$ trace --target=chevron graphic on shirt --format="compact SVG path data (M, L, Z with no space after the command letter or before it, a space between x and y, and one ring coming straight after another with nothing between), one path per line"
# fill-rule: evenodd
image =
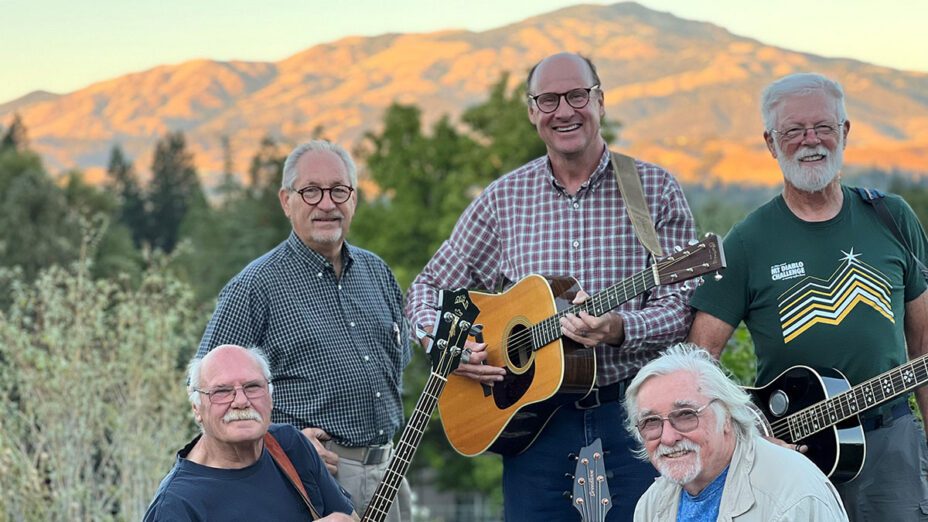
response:
M891 322L896 323L891 305L891 286L888 278L876 269L858 259L862 255L851 248L849 252L840 251L845 255L840 258L840 264L828 280L810 276L806 277L779 296L778 302L780 319L785 343L788 343L816 324L839 325L855 307L861 304L869 306Z

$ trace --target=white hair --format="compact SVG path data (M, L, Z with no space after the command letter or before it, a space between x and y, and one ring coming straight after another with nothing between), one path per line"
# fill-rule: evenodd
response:
M296 188L293 184L298 176L296 165L303 154L312 151L328 151L337 155L341 160L346 168L348 175L349 183L352 188L357 188L357 171L355 163L347 151L340 145L324 140L312 140L297 146L289 155L284 163L281 188L292 190Z
M815 92L822 92L834 98L836 115L839 121L847 121L844 91L841 84L818 73L795 73L778 79L765 88L761 97L761 108L764 124L767 131L773 130L776 120L776 111L785 98L792 96L809 94Z
M625 427L641 446L633 452L639 459L648 460L648 455L637 427L640 411L638 403L638 396L641 386L652 377L666 375L680 371L686 371L696 376L700 392L711 400L715 400L711 406L716 415L718 431L727 419L731 420L737 439L743 441L758 433L755 423L756 416L751 407L749 395L728 377L713 357L706 351L695 344L687 343L679 343L669 348L660 356L643 367L629 385L624 402L627 415Z
M219 348L224 349L239 349L244 351L259 365L265 378L268 382L268 393L273 394L273 389L272 378L268 359L263 350L256 347L243 347L235 345L224 345L211 350L202 357L196 357L192 359L188 366L187 374L188 390L188 399L191 404L199 407L201 403L200 393L195 390L200 389L200 382L201 372L203 364L212 358L213 354L217 352Z

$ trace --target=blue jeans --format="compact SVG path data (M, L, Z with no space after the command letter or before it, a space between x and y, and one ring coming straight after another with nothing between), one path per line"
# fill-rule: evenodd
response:
M575 473L576 462L568 458L569 453L578 454L581 448L591 443L597 438L602 438L608 485L614 503L607 517L607 521L632 521L636 502L659 475L650 463L636 459L630 452L637 444L624 428L625 411L620 402L614 401L589 410L580 410L570 406L563 406L552 418L534 443L520 455L503 457L503 487L505 518L507 522L569 521L580 520L580 515L563 493L572 491L573 481L564 475Z

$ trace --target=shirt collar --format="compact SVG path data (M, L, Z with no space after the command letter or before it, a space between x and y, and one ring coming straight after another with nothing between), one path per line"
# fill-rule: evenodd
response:
M333 266L325 257L308 247L292 229L290 235L287 240L288 248L301 259L307 262L315 270L332 270ZM342 265L342 275L345 274L353 262L353 257L352 253L353 247L344 241L341 249Z
M598 185L602 179L611 169L611 154L608 147L604 146L603 153L597 166L587 180L582 184L575 197L579 198L589 191L590 188ZM557 190L567 195L564 186L556 178L551 167L550 159L546 156L545 167L545 172L553 187Z

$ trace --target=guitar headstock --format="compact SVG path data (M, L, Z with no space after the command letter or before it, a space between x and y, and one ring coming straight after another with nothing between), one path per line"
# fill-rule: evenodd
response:
M685 281L707 273L726 268L726 263L722 243L718 235L709 233L704 239L663 258L655 264L656 278L663 284L670 284Z
M606 479L606 471L604 463L601 439L596 439L593 443L582 448L579 455L575 472L572 496L574 506L580 513L583 522L603 521L612 506L611 497Z
M433 370L445 377L458 366L465 342L471 329L479 313L479 309L470 299L468 291L464 289L459 289L454 291L440 290L438 296L439 314L431 336L433 340L429 353Z

